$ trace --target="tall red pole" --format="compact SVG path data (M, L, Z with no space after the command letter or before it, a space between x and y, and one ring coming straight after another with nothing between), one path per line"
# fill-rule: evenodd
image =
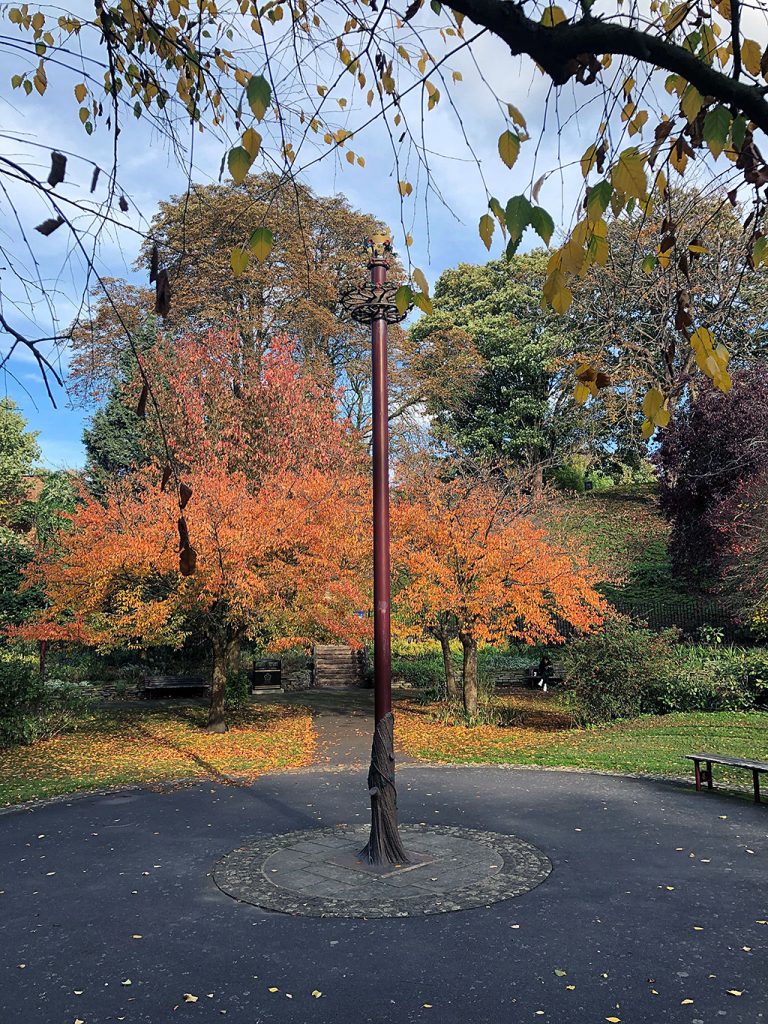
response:
M374 560L374 682L375 724L368 780L372 816L369 841L359 855L365 863L372 865L409 863L398 830L394 745L394 721L391 696L390 565L388 388L387 353L388 316L396 313L386 295L387 255L390 249L388 240L371 239L369 268L371 273L370 293L364 294L371 315L372 345L373 536Z
M372 359L373 525L374 579L374 649L375 719L377 723L392 710L391 695L391 588L389 498L389 466L387 324L383 314L372 321ZM383 287L388 267L384 257L374 256L369 263L373 288Z

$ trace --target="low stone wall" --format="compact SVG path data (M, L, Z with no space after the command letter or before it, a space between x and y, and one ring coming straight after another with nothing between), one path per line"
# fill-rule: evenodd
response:
M314 675L311 657L299 654L285 654L281 660L282 665L281 680L282 686L285 691L307 690L314 687Z

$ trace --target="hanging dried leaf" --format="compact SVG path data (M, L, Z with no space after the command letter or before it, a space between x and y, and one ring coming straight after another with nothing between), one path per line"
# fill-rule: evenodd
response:
M182 482L179 487L179 503L182 510L185 508L192 496L193 490L186 483Z
M64 217L48 218L34 229L45 236L49 236L61 226L64 222Z
M165 466L163 470L160 487L161 491L164 491L172 475L172 471L170 466Z
M54 151L51 155L51 168L48 177L48 184L53 187L64 181L66 168L67 158L61 153Z
M154 244L151 251L150 265L149 282L154 283L157 278L159 266L159 256L157 246L158 245Z
M182 576L189 576L194 574L196 568L197 554L194 548L190 547L185 547L180 551L179 560L179 570Z
M157 314L164 317L168 315L170 309L171 293L170 283L167 271L164 269L159 271L156 280L156 300L155 309Z
M147 382L145 381L142 388L136 410L136 415L143 419L146 415L146 405L149 392L149 387Z
M124 195L121 196L118 203L119 207L122 212L127 212L129 208L128 202Z
M180 516L178 519L177 524L180 542L180 550L191 547L190 540L186 520L184 516Z
M92 175L90 187L90 192L92 193L95 191L100 174L100 168L95 165Z

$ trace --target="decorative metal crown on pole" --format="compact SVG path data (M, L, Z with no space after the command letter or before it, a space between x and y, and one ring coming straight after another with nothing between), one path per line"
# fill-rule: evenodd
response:
M396 284L387 282L377 285L370 282L365 282L342 293L339 300L342 307L351 319L359 323L370 324L377 320L383 320L387 323L398 323L404 319L412 306L410 301L402 313L394 299L399 288ZM365 241L364 249L369 258L369 268L380 266L388 268L389 260L393 253L391 240L385 234L375 234Z

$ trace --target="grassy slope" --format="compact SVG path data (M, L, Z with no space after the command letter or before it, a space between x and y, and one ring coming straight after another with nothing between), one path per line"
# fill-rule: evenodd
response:
M195 707L149 708L98 712L77 732L25 747L0 748L0 806L31 799L122 784L147 783L194 777L215 778L225 776L252 778L269 771L308 764L312 757L314 741L310 715L302 708L267 705L248 708L235 717L231 731L220 736L202 733L206 710Z
M683 600L690 596L690 586L675 577L667 551L669 526L659 510L657 488L653 485L635 485L591 493L561 502L558 515L559 528L585 551L590 561L600 567L609 583L603 588L609 597L614 596L631 601Z
M557 702L557 697L521 694L497 699L516 724L507 727L481 726L470 729L460 724L446 724L443 708L405 704L396 717L399 745L412 756L447 763L526 764L559 767L573 767L620 772L682 776L692 775L692 768L683 755L703 750L768 760L768 713L756 712L677 713L664 716L652 716L586 729L572 729ZM752 781L748 773L721 768L716 777L742 786Z

